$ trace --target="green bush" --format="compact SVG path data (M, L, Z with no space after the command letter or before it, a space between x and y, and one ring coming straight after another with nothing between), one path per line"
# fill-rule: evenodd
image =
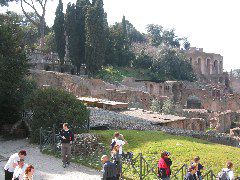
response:
M27 109L33 111L33 119L31 123L32 132L31 139L34 142L38 142L39 138L39 132L41 127L45 128L51 127L55 124L57 128L62 123L67 122L70 126L74 133L79 133L84 130L84 131L88 129L87 127L89 118L89 112L85 105L81 102L73 95L67 92L62 90L58 90L50 88L45 89L40 89L36 91L27 99L26 104Z

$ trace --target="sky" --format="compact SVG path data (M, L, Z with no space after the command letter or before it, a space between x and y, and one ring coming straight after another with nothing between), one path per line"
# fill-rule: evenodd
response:
M224 70L230 71L232 69L240 69L240 57L239 53L240 31L240 13L239 9L240 5L240 0L104 0L104 8L108 18L108 22L110 25L121 21L123 15L141 32L146 32L146 25L151 24L158 24L168 29L172 28L176 29L177 36L182 37L187 37L193 47L203 48L205 52L220 54L224 57ZM48 0L46 18L47 23L50 27L54 22L55 12L58 2L57 0ZM10 3L8 7L0 7L0 13L9 10L21 13L20 3ZM76 3L76 0L63 0L64 8L65 9L68 2Z

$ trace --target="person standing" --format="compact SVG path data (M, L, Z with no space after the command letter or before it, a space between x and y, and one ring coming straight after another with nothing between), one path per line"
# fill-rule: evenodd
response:
M13 175L13 180L23 180L23 176L27 167L27 164L24 163L24 159L20 159L20 162L19 160L18 165L15 169Z
M234 180L234 173L232 169L233 168L233 164L231 161L227 162L226 167L227 168L223 168L221 172L219 172L217 178L219 180L223 180L221 179L226 180Z
M115 145L118 145L119 147L119 156L121 157L123 153L123 145L128 144L128 143L125 139L123 135L118 132L115 132L114 135L114 139L112 139L111 147L112 147L111 151Z
M32 165L30 165L26 168L25 173L23 177L23 180L33 180L34 168Z
M122 174L122 162L121 158L119 154L119 145L115 145L112 151L112 154L111 154L113 162L116 166L117 175L117 179L120 179Z
M116 165L114 163L110 162L108 157L107 155L103 155L101 158L102 164L103 162L103 167L102 171L103 175L102 180L117 180L117 174Z
M74 134L69 130L68 125L69 124L65 123L63 124L63 128L60 133L61 139L61 150L63 166L65 169L67 165L70 165L71 151L71 146L72 142L74 139Z
M197 173L196 174L198 179L201 180L202 180L202 175L201 171L203 170L207 170L206 169L200 162L200 157L198 156L197 155L194 159L194 163L198 164L197 165Z
M197 170L197 164L193 163L194 164L190 164L192 165L188 167L188 172L184 178L184 180L197 180L196 176L193 176L196 174Z
M24 159L25 158L27 154L25 150L21 150L21 151L18 152L20 153L16 153L12 155L11 155L4 168L5 172L5 180L12 180L13 176L14 170L18 165L18 161L19 163L20 159Z
M161 153L161 158L159 159L158 166L158 174L159 178L161 178L163 180L170 180L171 171L170 167L172 164L172 162L170 158L169 159L170 154L169 152L163 151Z

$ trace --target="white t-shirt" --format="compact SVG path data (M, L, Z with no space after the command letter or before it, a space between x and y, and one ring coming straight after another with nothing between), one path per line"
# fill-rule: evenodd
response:
M26 164L25 163L21 169L18 165L16 168L15 168L13 176L13 179L18 177L20 179L18 180L23 180L23 177L26 169L28 165Z
M126 143L122 140L116 139L112 139L112 144L115 140L116 141L116 145L119 145L119 154L122 155L122 146Z
M10 172L14 172L15 167L14 169L13 165L14 163L18 163L19 160L20 162L20 158L18 154L19 153L14 153L16 154L11 155L9 159L4 168L4 170L8 170Z
M223 171L227 172L230 180L234 180L234 174L232 170L227 168L224 168Z

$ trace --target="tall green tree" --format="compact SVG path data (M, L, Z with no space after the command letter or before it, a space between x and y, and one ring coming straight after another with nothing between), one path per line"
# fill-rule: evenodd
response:
M62 66L64 63L65 52L66 46L66 42L65 31L64 22L63 5L62 0L59 0L59 3L56 10L55 15L54 26L53 26L55 37L56 50L59 58Z
M106 32L107 27L106 26L106 20L104 11L103 6L103 1L101 0L96 0L95 3L88 7L86 15L86 63L88 72L92 75L96 73L101 68L104 63L105 59L105 55L107 39Z
M24 79L27 72L28 65L27 60L24 49L24 45L22 43L23 33L21 28L17 20L9 16L0 14L0 74L0 116L1 124L12 124L21 119L21 111L23 107L23 92L24 84L25 80Z

